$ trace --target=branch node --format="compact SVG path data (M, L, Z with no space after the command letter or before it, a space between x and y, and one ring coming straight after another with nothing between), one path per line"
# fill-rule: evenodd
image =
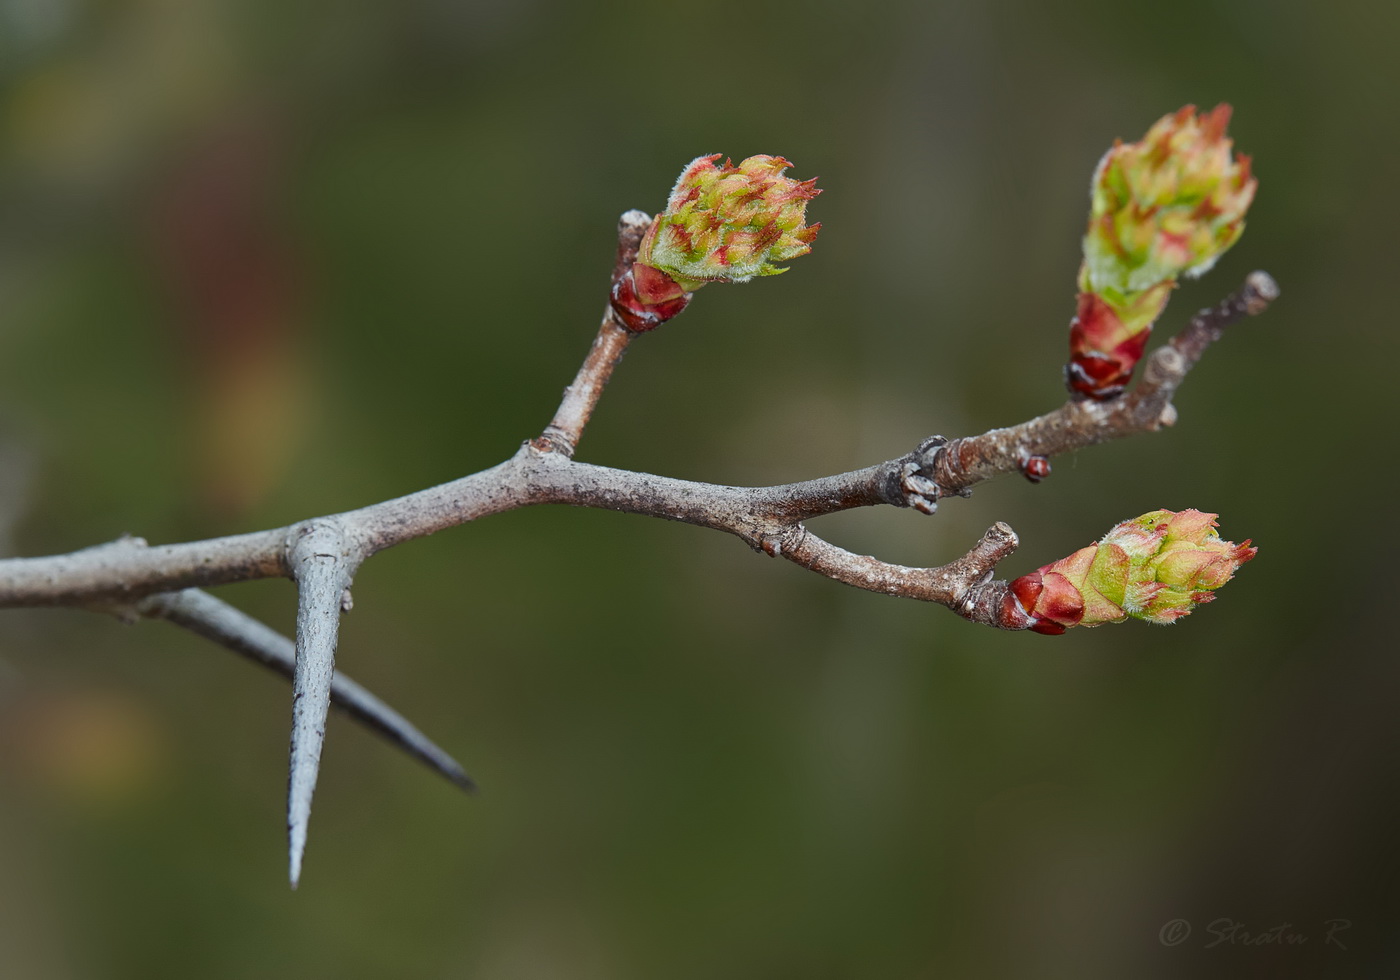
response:
M785 529L781 531L765 532L758 537L758 549L770 557L781 557L783 553L783 539L788 530ZM801 525L795 525L800 529Z
M947 438L941 435L932 435L923 440L913 454L925 465L931 469L938 455L950 442Z
M946 450L948 439L940 435L927 437L904 461L899 470L898 491L895 500L899 505L910 507L922 513L930 515L936 513L939 500L945 495L944 489L933 477L940 457Z
M936 513L939 499L941 498L941 487L933 480L920 475L920 467L917 462L911 461L902 465L900 483L903 494L903 504L927 515Z
M1003 522L996 522L982 536L974 547L962 558L948 566L953 575L954 586L960 603L965 599L965 592L990 580L990 576L999 562L1016 551L1019 545L1018 537L1012 528Z
M547 454L557 454L566 458L572 458L575 451L575 447L566 435L552 424L547 426L541 436L528 440L527 444L537 452Z
M1019 545L1018 537L1010 526L1002 522L997 522L985 532L977 544L967 555L947 567L950 574L954 602L950 605L958 614L973 622L988 625L1002 625L1005 614L1003 609L1006 592L1006 582L992 580L996 565L1015 551Z

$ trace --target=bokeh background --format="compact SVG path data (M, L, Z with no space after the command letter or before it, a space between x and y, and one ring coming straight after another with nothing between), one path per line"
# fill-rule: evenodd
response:
M1059 459L1047 483L997 482L927 518L890 508L823 519L819 529L844 546L919 565L948 561L999 518L1022 535L1013 576L1068 553L1126 517L1159 507L1218 510L1226 537L1254 537L1262 552L1215 604L1170 630L1135 623L1052 638L974 628L940 609L849 590L695 528L606 513L547 508L503 515L380 555L360 572L339 662L463 760L485 789L471 800L340 717L332 721L301 891L286 888L283 817L289 698L286 684L175 628L55 610L0 613L0 976L7 978L775 978L1384 976L1400 969L1393 487L1400 62L1393 57L1400 7L1376 3L1040 3L572 4L556 0L312 2L225 0L0 0L0 554L51 554L133 532L159 542L272 526L397 495L495 463L543 426L594 334L621 210L659 208L680 166L699 153L781 153L821 180L821 241L781 279L704 291L684 317L633 347L586 436L581 458L688 478L753 485L837 472L903 453L930 432L965 435L1056 406L1090 170L1105 147L1185 103L1233 102L1237 147L1255 156L1261 187L1246 236L1207 278L1178 290L1165 331L1264 267L1283 284L1283 301L1214 348L1180 393L1176 429ZM285 630L294 619L290 586L270 581L219 593ZM1193 928L1176 946L1160 938L1175 918Z

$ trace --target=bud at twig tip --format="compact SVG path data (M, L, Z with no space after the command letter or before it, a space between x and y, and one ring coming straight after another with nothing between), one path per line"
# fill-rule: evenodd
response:
M1231 579L1240 566L1258 553L1248 540L1239 545L1221 539L1216 532L1216 515L1189 509L1178 512L1159 510L1117 525L1100 541L1009 583L1004 622L1015 623L1023 612L1032 631L1055 634L1075 626L1095 626L1132 617L1167 625L1189 614L1198 605L1214 600L1214 591Z
M695 290L714 282L745 282L755 277L777 275L787 270L776 265L808 253L821 225L804 223L806 203L820 193L813 179L798 182L782 175L791 164L783 158L764 155L749 157L736 165L715 155L698 157L685 168L673 189L665 209L654 219L642 240L636 262L613 290L613 307L629 330L649 330L680 312Z
M1100 161L1091 184L1091 209L1079 282L1078 312L1071 328L1071 357L1066 377L1072 391L1091 398L1106 399L1121 393L1143 351L1151 329L1180 277L1203 275L1240 236L1257 187L1248 156L1234 156L1226 130L1231 113L1229 104L1198 116L1193 105L1160 119L1139 143L1117 143ZM1266 302L1278 294L1276 285L1266 276L1253 288Z

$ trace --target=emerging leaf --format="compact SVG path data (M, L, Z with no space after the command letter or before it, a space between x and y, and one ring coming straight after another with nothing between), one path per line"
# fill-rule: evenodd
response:
M1099 542L1010 582L1008 602L1016 603L1012 618L1019 623L1021 613L1029 619L1029 629L1055 635L1072 626L1095 626L1132 617L1166 625L1190 613L1197 605L1214 600L1213 590L1228 582L1238 568L1258 553L1248 540L1240 545L1220 539L1215 530L1217 516L1189 509L1177 512L1161 509L1117 525Z
M662 213L658 216L641 244L638 262L661 270L689 292L709 282L745 282L756 276L776 275L786 270L775 265L808 253L821 225L805 225L806 203L820 193L813 179L798 182L782 175L790 164L785 158L762 155L750 157L735 166L729 160L717 167L718 154L696 158L681 174Z
M798 182L782 175L790 163L783 158L757 154L735 165L729 160L717 167L717 154L697 158L686 167L672 190L665 209L658 214L642 240L635 264L613 290L613 306L629 329L638 332L651 329L683 310L693 291L711 282L745 282L757 276L773 276L787 270L776 265L808 253L821 225L805 224L805 205L820 192L813 179Z
M1110 398L1121 392L1142 353L1153 322L1159 317L1179 277L1203 274L1240 236L1257 187L1248 156L1232 157L1232 142L1225 134L1232 110L1227 103L1199 116L1191 105L1159 120L1139 143L1117 143L1101 159L1091 183L1091 208L1079 281L1079 309L1071 331L1071 360L1066 373L1071 389L1091 398Z

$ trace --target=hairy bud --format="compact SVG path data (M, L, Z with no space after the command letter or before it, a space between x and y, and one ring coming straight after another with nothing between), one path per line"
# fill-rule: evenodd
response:
M756 276L776 275L786 270L773 265L809 253L820 226L804 224L806 203L820 193L813 179L799 182L782 176L790 161L765 155L749 157L736 166L726 159L724 166L715 166L719 154L697 158L682 173L669 198L666 208L656 219L642 242L637 262L660 270L689 292L710 282L744 282Z
M1232 157L1232 142L1226 135L1231 107L1225 103L1200 116L1192 105L1159 120L1139 143L1117 143L1100 161L1091 184L1091 209L1080 274L1078 312L1071 328L1071 357L1066 376L1072 390L1092 398L1110 398L1121 392L1140 358L1153 322L1159 317L1179 277L1203 274L1240 236L1257 186L1248 156Z
M1032 630L1056 635L1073 626L1095 626L1132 617L1167 625L1190 613L1198 605L1214 600L1214 590L1229 581L1239 567L1258 553L1248 540L1239 545L1218 538L1215 515L1189 509L1178 512L1159 510L1117 525L1099 542L1010 582L1007 619L1019 623L1023 614Z
M745 282L757 276L771 276L787 271L775 265L808 253L821 225L804 223L806 203L819 193L814 180L795 181L782 175L790 163L783 158L758 154L735 165L729 160L717 167L718 154L697 158L685 168L672 191L665 209L658 215L642 240L635 265L614 289L613 304L631 329L648 329L681 311L693 291L712 282Z

